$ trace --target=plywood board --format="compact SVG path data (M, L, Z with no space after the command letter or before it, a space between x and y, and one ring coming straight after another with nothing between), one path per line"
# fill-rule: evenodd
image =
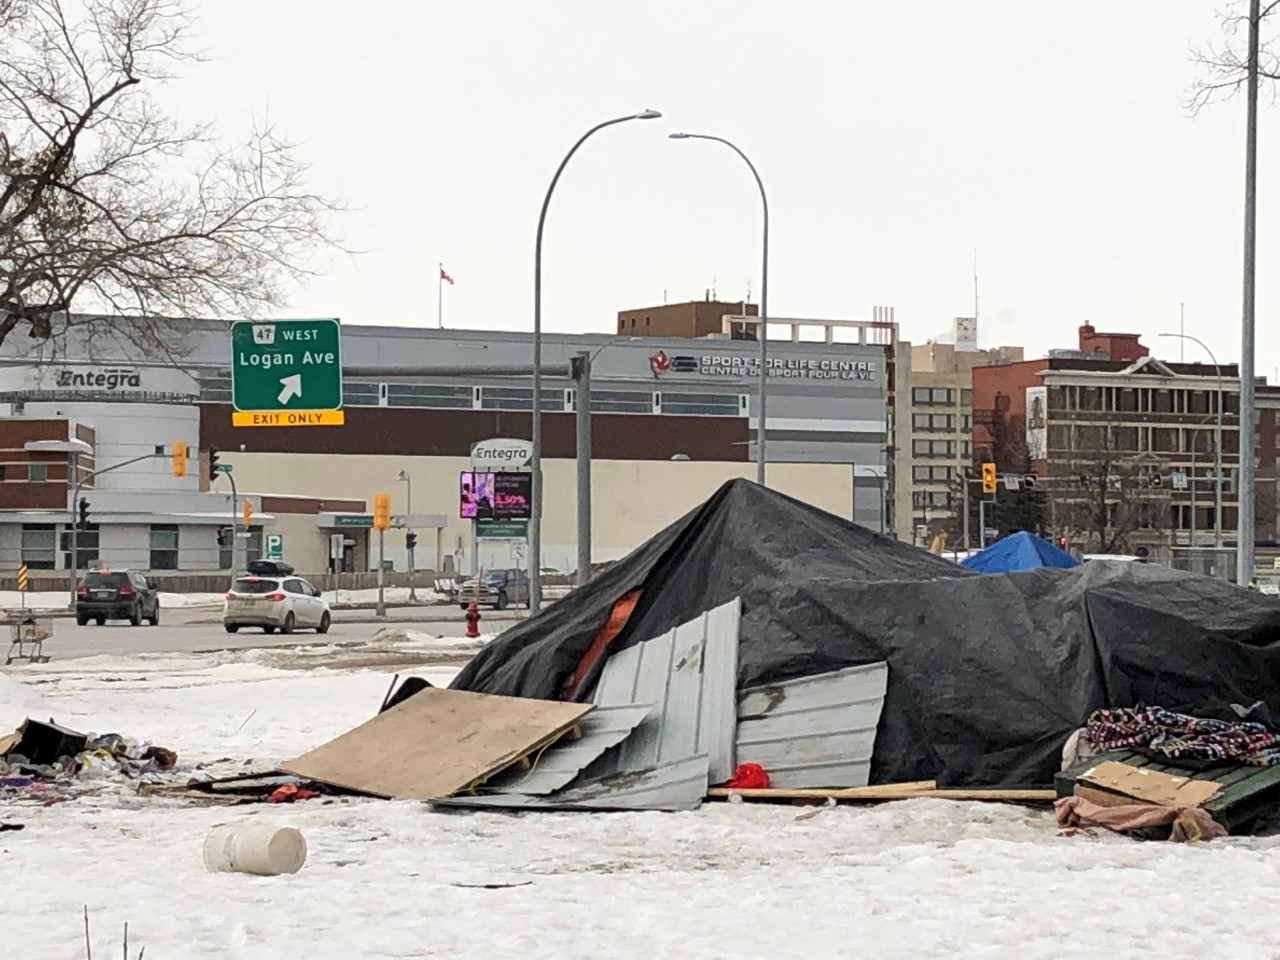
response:
M1138 802L1178 808L1199 806L1219 791L1221 785L1217 782L1172 775L1115 761L1103 761L1081 775L1080 779L1095 787L1115 793Z
M559 738L593 709L593 705L506 697L429 687L345 734L281 767L283 771L334 786L386 798L423 800L446 797L477 784Z

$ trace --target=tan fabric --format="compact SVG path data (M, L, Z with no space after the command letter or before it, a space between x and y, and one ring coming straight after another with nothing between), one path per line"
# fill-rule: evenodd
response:
M1191 842L1227 836L1227 831L1212 819L1211 815L1199 808L1172 808L1149 804L1134 804L1108 807L1099 805L1083 797L1071 796L1055 801L1055 811L1059 825L1064 828L1085 827L1101 827L1122 833L1151 827L1172 826L1171 840L1178 842Z

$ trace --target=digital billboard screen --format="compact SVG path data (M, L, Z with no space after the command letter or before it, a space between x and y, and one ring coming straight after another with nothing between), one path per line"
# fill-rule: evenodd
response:
M511 472L484 472L469 471L460 473L460 517L464 519L489 520L528 520L531 516L531 496L532 474Z

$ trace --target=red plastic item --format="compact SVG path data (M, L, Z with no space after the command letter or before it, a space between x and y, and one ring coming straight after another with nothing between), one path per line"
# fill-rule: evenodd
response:
M315 798L320 796L319 792L293 784L287 784L279 787L267 797L267 803L287 803Z
M753 763L745 763L737 766L732 777L720 786L727 788L736 789L765 789L769 787L770 781L769 775L761 765Z

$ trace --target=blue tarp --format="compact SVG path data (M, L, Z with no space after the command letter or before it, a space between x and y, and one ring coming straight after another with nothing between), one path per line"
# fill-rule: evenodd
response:
M1018 532L969 557L962 562L963 566L981 573L996 573L1043 568L1070 568L1079 565L1079 561L1041 537L1025 532Z

